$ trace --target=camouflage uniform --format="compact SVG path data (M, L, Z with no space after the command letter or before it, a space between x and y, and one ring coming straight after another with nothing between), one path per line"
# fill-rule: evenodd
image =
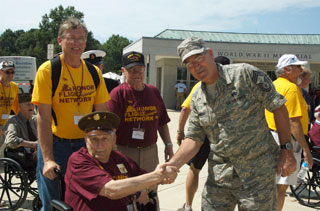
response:
M270 210L275 209L276 203L275 188L275 178L277 165L277 161L280 151L271 134L265 119L264 112L265 108L272 111L284 104L286 101L283 96L276 92L271 80L264 72L253 66L246 64L237 64L222 66L218 64L219 77L213 86L213 91L209 94L207 85L203 82L195 91L191 100L191 111L188 130L185 136L197 141L205 141L205 136L209 137L211 150L208 160L208 178L203 192L202 207L203 210L234 210L236 204L239 203L239 210Z

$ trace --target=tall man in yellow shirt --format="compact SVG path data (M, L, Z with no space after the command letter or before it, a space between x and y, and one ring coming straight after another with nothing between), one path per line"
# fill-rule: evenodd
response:
M279 58L277 66L276 75L279 77L273 82L277 92L284 96L287 101L285 105L288 111L290 120L290 127L293 139L292 144L288 143L285 146L281 145L281 150L291 150L293 149L296 161L297 167L294 173L287 177L277 176L276 183L277 181L277 210L281 211L283 207L286 191L289 185L295 185L297 182L297 174L300 168L301 154L301 149L302 147L304 157L308 164L308 167L311 168L313 164L312 156L305 139L304 134L306 135L308 131L308 106L304 99L300 90L296 84L299 84L300 76L302 70L301 65L305 65L307 61L300 61L294 54L285 54ZM267 110L265 112L268 125L275 140L279 145L279 138L274 120L273 114Z
M42 210L51 210L50 201L59 197L57 176L53 169L59 169L64 173L66 169L68 159L71 154L85 145L84 138L85 134L77 126L79 119L86 114L91 113L93 108L98 111L106 111L106 101L110 99L100 70L96 67L90 68L90 64L85 63L80 57L86 46L86 41L88 32L84 23L77 19L69 18L60 26L58 34L58 42L62 49L62 53L57 60L47 61L40 66L36 76L32 99L32 103L38 106L37 123L38 121L38 136L40 143L38 147L38 155L37 178L39 195L43 205ZM57 63L52 61L60 61L60 78L53 80L54 75L59 71L52 65ZM96 87L95 78L99 78L99 82ZM58 80L58 84L55 84L55 80ZM57 86L55 90L52 87Z

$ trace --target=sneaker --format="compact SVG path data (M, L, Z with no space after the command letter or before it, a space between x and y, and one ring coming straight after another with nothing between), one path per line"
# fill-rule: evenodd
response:
M185 203L183 206L183 207L178 209L177 211L192 211L192 208L191 207L186 205Z

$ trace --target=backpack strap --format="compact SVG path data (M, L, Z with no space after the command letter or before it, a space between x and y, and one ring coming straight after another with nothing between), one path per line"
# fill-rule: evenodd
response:
M94 82L95 88L97 89L99 85L100 81L100 79L96 69L95 68L91 63L85 60L84 60L87 67L91 75Z
M54 97L57 87L59 83L61 72L61 64L60 55L57 56L50 60L51 64L51 71L52 89L52 98ZM57 125L57 118L55 113L52 107L52 117L54 121L55 125Z

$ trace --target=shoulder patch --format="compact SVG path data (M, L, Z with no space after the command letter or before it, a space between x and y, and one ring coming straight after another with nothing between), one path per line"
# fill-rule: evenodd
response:
M270 91L272 86L272 82L270 78L265 74L261 72L257 71L253 71L252 74L252 81L263 91L268 92Z

